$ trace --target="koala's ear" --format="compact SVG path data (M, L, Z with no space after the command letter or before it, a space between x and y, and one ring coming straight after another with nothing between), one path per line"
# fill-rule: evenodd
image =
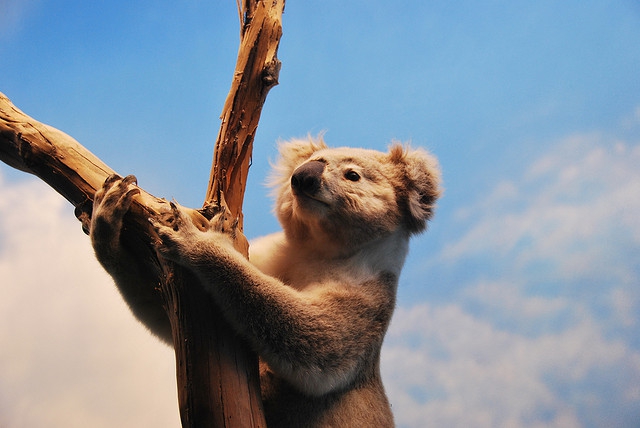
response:
M388 157L394 170L393 175L396 179L398 205L405 214L407 230L412 233L422 232L426 227L426 223L433 215L437 199L441 193L440 183L441 177L439 166L436 158L423 149L414 149L395 143L390 148Z
M269 180L269 184L274 187L288 183L292 174L295 169L317 151L327 147L320 134L316 139L309 136L305 139L295 139L278 143L279 154L279 158L276 162L272 164L272 174Z

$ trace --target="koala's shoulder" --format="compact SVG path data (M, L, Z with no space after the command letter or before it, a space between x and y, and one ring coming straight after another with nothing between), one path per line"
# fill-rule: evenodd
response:
M283 232L279 232L264 236L251 240L249 248L249 259L252 264L265 274L277 277L284 267L280 265L286 257L286 239Z

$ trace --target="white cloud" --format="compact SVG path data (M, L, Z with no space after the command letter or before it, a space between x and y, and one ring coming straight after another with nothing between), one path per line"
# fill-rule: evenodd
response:
M383 352L383 374L399 426L478 427L634 427L640 419L640 356L636 337L640 311L640 281L637 258L640 248L640 145L597 135L580 135L561 140L551 152L541 154L522 175L499 183L484 198L458 211L455 221L467 227L461 237L445 247L439 257L427 263L431 269L459 269L472 261L478 277L456 287L456 292L435 302L397 310ZM431 285L447 289L447 283Z
M613 275L621 279L630 277L629 265L625 259L619 263L610 263L611 251L620 247L620 239L636 246L640 245L640 224L637 220L640 213L640 146L618 141L609 141L598 135L577 135L558 142L557 149L535 161L518 182L506 181L498 185L489 196L470 207L464 208L458 215L460 219L471 222L471 227L462 237L445 247L442 260L452 264L466 257L489 254L495 257L514 256L512 260L519 268L540 262L563 260L554 265L554 274L567 278L587 277L595 273Z
M571 303L566 297L558 297L526 296L522 294L517 285L509 282L491 282L481 281L476 286L466 288L461 295L472 300L493 311L503 312L507 314L512 318L523 318L528 319L552 316L560 312L568 309Z
M436 426L441 427L563 427L596 426L630 427L635 405L637 417L639 403L637 386L640 381L640 353L630 349L622 341L605 338L595 322L587 316L575 325L562 331L533 337L502 331L487 321L473 316L458 305L434 306L424 304L408 309L398 308L383 351L383 373L398 425L402 427ZM624 375L611 386L612 396L588 383L614 371ZM591 407L602 413L587 419L583 413Z
M179 427L173 351L153 338L133 319L110 279L94 259L88 239L83 233L70 205L42 183L34 179L10 185L3 182L0 175L0 288L2 295L0 302L0 426L9 428L26 427Z

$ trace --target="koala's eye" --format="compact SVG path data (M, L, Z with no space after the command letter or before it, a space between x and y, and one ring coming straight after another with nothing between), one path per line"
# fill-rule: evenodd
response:
M355 182L360 180L360 175L356 172L352 170L348 170L350 171L345 172L344 177L348 180Z

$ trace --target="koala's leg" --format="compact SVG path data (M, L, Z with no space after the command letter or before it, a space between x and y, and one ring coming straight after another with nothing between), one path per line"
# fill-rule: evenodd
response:
M140 193L134 176L130 175L124 178L112 174L95 194L90 232L91 241L97 258L104 268L113 278L121 294L136 317L154 333L166 342L172 342L170 326L162 305L161 295L157 289L157 279L150 268L148 262L122 245L121 236L124 215L129 210L134 196Z
M164 256L192 270L211 294L236 331L249 340L259 354L279 376L286 379L300 390L311 395L322 395L335 390L345 388L359 380L377 376L377 364L380 347L393 310L397 277L391 274L382 274L377 278L360 283L349 283L330 278L312 287L310 291L297 291L279 280L261 272L234 249L228 236L215 230L200 231L177 206L174 210L175 219L166 225L154 221L159 236L158 251ZM219 223L215 217L212 221L212 230Z

